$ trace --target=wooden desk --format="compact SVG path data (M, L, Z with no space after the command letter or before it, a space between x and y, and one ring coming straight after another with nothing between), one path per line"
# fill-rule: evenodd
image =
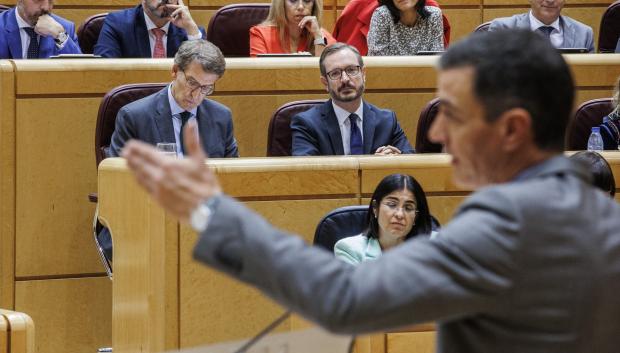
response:
M8 310L0 309L0 353L35 353L34 328L34 324L31 318L26 314Z
M111 338L111 283L105 276L92 240L91 227L94 205L87 201L87 195L97 189L93 144L97 109L104 94L113 87L131 82L164 82L170 79L171 59L152 60L126 59L122 60L72 60L0 61L0 251L0 306L29 313L37 323L37 334L49 352L76 353L109 345ZM265 154L268 119L277 107L292 100L327 97L319 81L318 58L299 58L294 60L272 59L228 59L226 75L218 83L214 99L232 108L236 134L242 156L261 156ZM369 102L396 111L403 128L413 144L419 111L433 96L436 88L435 57L365 58L368 68L366 97ZM613 82L620 74L620 55L567 55L576 79L578 101L610 96ZM459 201L454 198L443 199L441 192L430 203L443 221ZM335 200L314 199L313 204L325 203L314 212L314 217L339 204ZM270 201L254 199L249 189L245 200L253 207L261 207ZM286 200L303 214L304 197ZM64 305L66 316L51 315L49 307ZM368 188L353 195L363 203L369 192ZM309 235L313 225L308 224L300 233ZM58 335L70 326L68 336ZM432 183L434 178L421 176ZM57 297L66 299L59 303Z
M194 262L190 255L197 237L194 232L171 219L135 184L121 159L108 159L101 164L99 176L100 220L111 228L115 246L115 272L113 284L113 345L115 352L136 352L141 349L153 352L249 337L284 311L258 292ZM427 155L390 158L362 157L282 158L260 158L233 160L211 160L225 191L238 198L280 228L302 236L306 241L311 242L315 226L323 215L336 207L359 204L362 197L367 197L378 179L397 170L414 174L428 190L431 209L444 222L466 193L452 186L450 168L445 155ZM432 352L434 337L431 326L423 326L419 332L395 333L363 342L364 346L360 351L379 352L391 347L390 352L406 351L392 347L404 347L413 342L421 348L415 352ZM283 330L304 326L297 318L284 325Z

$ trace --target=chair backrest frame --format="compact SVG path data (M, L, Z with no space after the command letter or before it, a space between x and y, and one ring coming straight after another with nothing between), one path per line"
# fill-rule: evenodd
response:
M92 54L102 28L106 17L109 13L101 13L88 17L79 27L77 33L78 42L81 49L82 53L87 54Z
M233 4L224 6L217 11L210 20L208 26L206 39L216 45L226 57L250 57L249 29L253 26L263 22L267 17L269 10L270 4L266 3L246 3L244 4Z
M612 53L614 52L620 36L620 0L613 3L606 9L601 18L600 28L598 38L598 48L600 53Z
M325 103L326 100L322 99L323 100L307 100L295 101L287 103L278 108L273 114L270 120L268 131L266 156L289 156L293 153L291 152L292 140L292 134L290 127L291 118L295 115L305 111L311 108Z
M587 141L591 132L591 128L602 124L603 118L613 110L612 99L610 98L603 98L599 99L595 99L584 102L578 107L568 126L566 134L566 150L583 150L587 149Z
M438 112L439 106L439 99L435 98L428 103L422 110L419 117L417 127L415 148L417 153L439 153L443 150L441 144L437 144L430 141L428 137L428 132Z

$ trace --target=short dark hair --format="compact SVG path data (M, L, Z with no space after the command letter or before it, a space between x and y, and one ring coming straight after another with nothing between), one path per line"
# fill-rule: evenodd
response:
M201 39L196 40L188 40L182 43L174 57L174 64L178 66L183 72L194 60L199 63L205 72L210 72L222 77L225 71L226 64L224 56L218 47L208 41Z
M534 141L541 150L556 151L564 151L565 131L573 109L574 89L573 80L568 66L560 54L547 39L529 30L516 30L512 29L489 32L478 32L451 46L439 59L439 70L445 70L464 67L472 67L474 71L473 93L484 107L487 121L492 122L504 112L512 108L522 108L528 111L532 118Z
M395 24L400 21L400 11L394 4L394 0L378 0L379 4L386 6L389 11L392 18ZM426 4L426 0L418 0L414 6L415 10L422 19L426 19L430 16L430 12L425 9Z
M367 218L367 226L366 237L379 239L379 227L377 219L373 211L375 207L378 209L381 202L387 195L395 191L405 189L411 191L414 196L416 207L418 212L415 218L415 223L410 231L405 238L408 239L416 236L420 234L430 234L432 230L432 220L424 191L421 186L412 176L404 174L392 174L383 178L376 188L372 196L369 206Z
M320 68L321 76L326 76L327 73L324 64L324 60L329 56L341 50L347 49L353 52L356 56L360 67L364 67L364 65L362 57L358 50L354 47L345 43L338 42L330 45L325 48L322 53L320 57L319 64Z
M615 197L616 187L613 173L608 163L599 153L592 151L581 151L572 155L570 159L577 161L580 163L590 171L593 177L592 184L596 187L611 195L611 197Z

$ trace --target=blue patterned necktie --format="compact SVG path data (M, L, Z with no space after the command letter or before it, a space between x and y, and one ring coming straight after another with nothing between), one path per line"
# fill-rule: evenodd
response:
M27 51L27 55L26 58L28 59L39 58L39 47L38 36L34 29L30 27L25 27L23 28L29 36L30 38L30 43Z
M359 116L353 113L349 117L351 127L350 128L350 155L359 155L363 154L363 149L362 138L361 133L356 123L359 117Z
M538 28L538 30L543 36L549 40L550 40L550 37L551 33L554 29L554 27L550 26L542 26Z
M184 144L183 131L185 126L187 122L190 118L191 117L191 113L187 111L185 111L180 113L181 122L180 137L180 141L181 151L185 156L185 148Z

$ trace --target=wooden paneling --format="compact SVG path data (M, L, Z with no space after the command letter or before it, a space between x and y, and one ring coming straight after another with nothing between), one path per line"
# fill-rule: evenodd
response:
M57 352L70 353L95 352L100 347L109 347L111 343L111 281L105 277L98 278L82 278L32 281L18 281L15 288L16 293L15 304L16 310L28 313L36 324L36 331L35 338L36 346L35 353Z
M442 11L448 19L451 27L450 43L454 43L473 32L477 26L481 23L481 11L477 8L442 8Z
M15 82L13 68L10 62L2 60L0 64L0 307L8 309L14 308L14 291L15 233L15 113L15 92L14 88Z
M393 333L387 334L387 351L390 353L405 353L409 352L422 353L431 353L435 352L435 340L436 336L434 331L429 331L425 332L405 333Z
M27 314L3 309L0 309L0 352L9 353L35 353L35 345L34 338L35 330L33 320Z
M91 229L95 206L87 200L88 193L97 191L95 161L93 152L95 121L89 113L98 108L99 98L50 98L45 99L21 99L17 101L17 109L16 136L19 146L17 150L16 195L18 201L16 211L16 230L19 235L16 240L16 277L23 277L101 272L102 268L93 242ZM51 117L48 112L59 111L64 113Z

